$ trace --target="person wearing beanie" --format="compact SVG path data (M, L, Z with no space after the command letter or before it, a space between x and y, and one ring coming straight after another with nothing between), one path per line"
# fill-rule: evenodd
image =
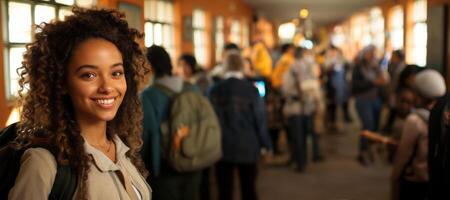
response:
M434 70L428 69L420 72L416 75L414 82L414 90L416 91L418 98L416 109L408 115L403 128L403 132L398 147L391 177L392 179L392 189L393 199L407 200L416 199L427 199L428 183L429 179L428 166L428 123L431 109L439 98L445 95L446 91L445 81L441 74Z

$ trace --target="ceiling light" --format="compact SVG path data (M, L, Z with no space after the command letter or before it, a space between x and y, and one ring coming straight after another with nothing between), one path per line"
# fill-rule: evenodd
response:
M309 13L308 9L304 9L306 8L302 9L301 9L299 13L299 17L305 19L303 18L307 18L309 14Z

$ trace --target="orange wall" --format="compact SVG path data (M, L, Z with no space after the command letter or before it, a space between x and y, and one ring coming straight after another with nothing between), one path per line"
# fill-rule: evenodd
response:
M0 101L0 128L3 128L12 109L12 103L8 103L6 99L6 96L4 74L6 71L4 66L3 57L4 54L3 49L4 51L3 45L1 45L0 52ZM2 9L0 9L0 22L2 22ZM0 37L0 44L3 44L3 37Z

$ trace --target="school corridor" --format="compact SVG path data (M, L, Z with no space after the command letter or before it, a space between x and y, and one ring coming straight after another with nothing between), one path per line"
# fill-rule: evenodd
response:
M64 188L63 194L70 199L117 200L441 200L450 198L450 110L450 0L0 0L0 132L0 192L0 200L43 200ZM12 155L14 162L2 165Z

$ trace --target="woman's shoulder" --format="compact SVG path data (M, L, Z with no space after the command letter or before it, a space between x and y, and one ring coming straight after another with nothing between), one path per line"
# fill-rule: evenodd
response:
M57 164L56 160L50 151L44 148L29 148L22 154L20 169L16 179L14 187L10 191L9 195L9 199L46 199L50 193L56 174L57 168Z
M21 167L25 164L30 164L29 167L36 168L37 170L48 171L56 171L57 162L55 158L52 153L48 150L44 148L40 147L36 147L38 148L29 148L25 150L23 155L21 159ZM43 167L44 168L39 168L39 167Z

